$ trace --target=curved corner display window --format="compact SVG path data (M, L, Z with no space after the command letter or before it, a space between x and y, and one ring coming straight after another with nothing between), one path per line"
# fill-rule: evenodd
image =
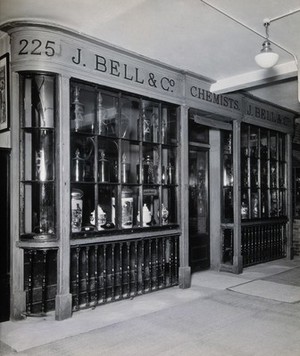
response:
M286 208L286 164L285 135L274 131L249 125L242 124L241 141L241 216L242 220L278 217L283 217L287 215Z
M21 74L21 104L23 102L21 122L21 214L21 238L45 239L47 240L56 238L55 203L55 107L55 77L50 75L42 74Z
M74 237L79 237L83 234L90 236L122 230L127 233L130 229L164 227L168 228L177 224L177 150L178 142L177 135L178 129L177 110L176 106L122 93L118 91L110 91L99 86L72 80L70 96L71 158L71 229Z

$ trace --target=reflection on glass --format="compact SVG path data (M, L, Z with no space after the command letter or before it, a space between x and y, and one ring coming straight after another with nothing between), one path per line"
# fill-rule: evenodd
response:
M224 216L225 220L231 221L233 218L233 193L232 188L226 188L224 194Z
M252 193L251 196L251 212L252 218L258 218L259 216L259 202L258 193Z
M117 98L113 96L102 93L102 106L103 112L102 110L103 115L102 119L103 125L104 130L102 130L102 134L108 136L113 136L113 137L117 136L118 132L118 98Z
M260 155L261 159L268 159L268 135L267 131L263 130L261 130L260 137L261 135L260 142Z
M98 91L97 96L97 133L100 134L100 135L104 133L105 129L104 125L105 125L104 121L105 117L105 110L102 105L103 101L103 99L100 91Z
M270 216L272 217L277 216L277 194L276 190L272 190L271 193L271 199Z
M36 75L31 79L27 79L32 81L32 127L43 127L54 128L54 82L55 78L50 76L44 75Z
M270 153L271 159L277 159L277 137L275 133L271 133L270 138Z
M55 234L54 217L54 190L51 184L41 183L32 187L32 191L30 190L26 190L25 199L31 199L32 205L32 212L26 209L25 212L25 218L27 222L31 220L32 222L31 231L26 230L25 232L28 233L32 232L38 234ZM28 215L32 213L32 220ZM29 194L32 192L32 196L30 198Z
M258 133L256 129L253 129L254 132L253 133L251 129L250 139L250 143L249 141L250 147L250 153L251 157L258 157Z
M233 170L232 157L227 155L225 155L224 158L224 186L233 186Z
M224 142L223 144L224 154L232 154L232 133L230 132L225 132L223 136Z
M167 139L168 125L168 109L165 107L163 107L162 110L161 131L161 141L162 143L166 143Z
M123 138L131 139L136 140L137 138L138 126L135 124L139 122L140 110L140 105L138 100L133 98L123 97L121 99L121 119L120 117L121 123L121 128L120 137Z
M54 179L54 146L53 131L44 130L40 130L33 133L32 139L32 145L34 148L33 152L34 156L32 160L33 168L32 166L33 178L34 180L45 181Z
M244 219L248 219L249 217L249 209L248 198L246 193L245 192L242 196L241 203L241 218Z

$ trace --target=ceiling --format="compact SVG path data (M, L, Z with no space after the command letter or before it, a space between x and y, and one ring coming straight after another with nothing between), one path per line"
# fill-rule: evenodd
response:
M280 56L278 64L273 69L259 69L254 60L254 56L260 51L265 33L263 21L266 17L272 19L300 8L300 0L168 0L63 0L40 1L34 0L0 0L0 24L13 20L33 20L54 23L118 46L172 66L210 78L213 82L210 90L219 93L231 92L237 90L245 90L253 95L280 106L295 111L300 117L300 104L298 100L298 70L295 58L300 57L300 12L295 13L271 22L270 29L270 39L273 43L272 47Z

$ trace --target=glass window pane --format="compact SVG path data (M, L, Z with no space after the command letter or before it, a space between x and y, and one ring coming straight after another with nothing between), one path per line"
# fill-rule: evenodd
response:
M146 142L158 142L159 138L159 122L160 118L159 107L158 103L143 100L142 103L141 116L140 116L142 136L142 140Z
M138 183L139 179L139 163L137 166L137 162L139 162L139 146L136 142L132 142L125 140L122 141L121 160L121 181L123 184L132 183Z
M55 193L53 183L36 183L31 185L27 184L25 186L24 206L25 222L25 229L24 233L29 234L33 232L35 234L55 234Z
M126 97L122 97L120 102L121 110L120 108L121 114L121 128L120 137L133 140L137 140L138 136L137 131L138 133L138 128L137 124L139 120L140 110L140 104L139 100Z
M71 129L75 131L90 132L95 132L96 108L96 93L94 89L88 86L77 84L72 86L71 93Z

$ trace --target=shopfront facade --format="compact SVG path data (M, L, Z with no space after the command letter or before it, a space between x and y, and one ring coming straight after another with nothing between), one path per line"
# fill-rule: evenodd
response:
M291 257L292 231L291 206L291 142L294 114L241 94L216 95L208 91L210 83L204 79L147 59L61 28L33 24L15 23L3 26L2 50L8 59L10 104L9 109L10 124L1 141L9 152L9 190L10 224L9 228L10 272L10 315L14 320L26 315L42 315L54 309L56 320L68 319L75 311L170 287L189 288L191 281L191 272L207 268L240 273L245 266L283 257Z

